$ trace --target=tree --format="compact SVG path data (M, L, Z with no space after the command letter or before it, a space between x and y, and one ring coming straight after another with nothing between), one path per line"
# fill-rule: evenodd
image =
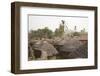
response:
M79 36L81 34L79 32L75 32L74 31L73 36Z
M77 32L77 26L74 26L74 29L73 36L79 36L80 34L81 33Z
M53 37L53 33L48 27L44 27L46 28L42 29L44 39L45 38L52 38Z
M33 39L34 35L35 37L36 35L35 31L31 30L30 32L29 30L28 37L29 40Z
M48 27L44 27L46 28L35 30L31 30L29 33L29 38L30 38L33 39L31 38L36 39L49 38L52 38L53 37L53 33Z
M59 36L59 29L56 29L55 32L55 36Z
M76 33L77 27L78 26L74 26L74 29Z
M81 31L81 32L85 32L85 28L84 27Z
M61 23L58 29L55 30L55 36L57 36L61 37L64 33L64 29L65 21L63 20L61 20Z

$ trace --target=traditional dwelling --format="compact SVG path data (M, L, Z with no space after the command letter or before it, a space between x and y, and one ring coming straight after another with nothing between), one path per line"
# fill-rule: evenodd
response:
M35 59L34 54L34 50L32 48L32 44L29 44L28 47L28 59L29 61Z
M68 55L68 58L87 58L88 56L88 35L86 34L82 34L78 37L75 38L81 42L81 44L77 49L77 50L73 52Z
M44 40L45 41L38 41L34 46L34 51L41 51L40 52L42 53L40 54L39 55L41 56L37 56L39 57L35 59L42 60L47 60L49 58L50 59L55 58L58 53L58 52L55 47L51 44ZM38 52L37 53L35 52L35 55L38 55L38 53ZM55 57L54 58L54 56L55 56Z
M75 51L80 47L81 43L81 42L76 39L66 38L68 39L64 39L60 41L57 43L55 44L57 45L55 45L59 53L59 56L64 59L67 59L69 54Z
M87 44L84 44L80 46L77 50L73 52L68 55L68 58L72 59L75 58L87 58L88 56L88 48Z

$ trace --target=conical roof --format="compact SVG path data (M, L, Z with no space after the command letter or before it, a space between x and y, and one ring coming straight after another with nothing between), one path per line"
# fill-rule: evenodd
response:
M42 51L46 51L48 55L48 56L52 56L57 54L58 52L54 46L46 41L38 41L34 46L34 48Z
M58 43L63 45L64 46L60 47L60 51L70 52L73 51L77 50L77 47L78 49L81 44L81 42L76 39L66 39L68 40L65 39L60 42Z
M88 51L87 44L84 44L80 46L76 51L72 52L68 55L68 58L87 58L88 56Z

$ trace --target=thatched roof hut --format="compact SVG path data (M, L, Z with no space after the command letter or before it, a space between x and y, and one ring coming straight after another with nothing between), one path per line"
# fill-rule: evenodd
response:
M63 46L58 49L61 51L69 52L77 50L77 47L78 49L81 44L81 42L75 39L63 39L65 40L61 40L58 45L62 45Z
M66 59L69 58L69 54L71 58L71 55L70 54L72 53L76 55L74 52L78 51L76 50L83 44L76 38L72 38L68 39L69 38L61 40L58 44L56 44L58 52L59 52L59 56L62 58ZM74 55L73 56L74 58Z
M39 41L34 45L34 49L38 49L38 50L47 52L47 56L52 56L58 54L58 52L54 46L46 41Z
M88 48L87 44L84 44L80 46L77 50L73 52L68 55L68 58L87 58L88 56Z

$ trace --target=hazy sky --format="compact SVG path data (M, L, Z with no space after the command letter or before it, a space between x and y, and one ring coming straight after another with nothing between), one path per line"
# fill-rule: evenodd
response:
M67 29L74 30L74 27L77 26L77 31L79 31L83 29L84 28L85 28L87 32L88 28L88 18L86 17L82 17L68 16L50 16L36 15L30 15L29 18L29 31L32 30L36 30L40 28L40 29L46 27L47 27L53 31L55 31L55 29L59 27L59 24L61 24L61 20L64 20L65 21L65 25L69 28Z

